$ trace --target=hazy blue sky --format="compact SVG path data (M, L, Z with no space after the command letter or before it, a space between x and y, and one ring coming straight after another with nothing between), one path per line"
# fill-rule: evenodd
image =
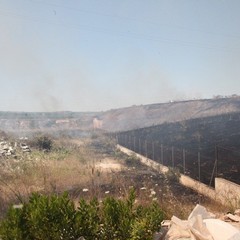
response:
M0 110L8 111L58 111L62 110L83 111L98 111L127 106L196 98L210 98L214 95L223 95L240 94L240 0L103 0L0 0Z

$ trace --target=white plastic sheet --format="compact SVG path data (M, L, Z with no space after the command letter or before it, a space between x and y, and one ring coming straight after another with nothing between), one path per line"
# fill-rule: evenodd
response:
M172 217L171 222L171 226L165 237L165 240L240 240L240 231L229 224L225 222L218 219L214 219L212 214L207 211L204 207L200 205L196 205L196 206L191 213L188 218L189 219L184 221L174 216Z

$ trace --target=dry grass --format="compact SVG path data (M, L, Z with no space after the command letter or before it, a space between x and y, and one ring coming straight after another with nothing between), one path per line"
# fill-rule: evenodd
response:
M168 218L175 215L181 218L186 218L197 203L201 203L211 210L215 205L210 200L199 195L197 193L182 186L179 183L170 181L167 177L158 173L139 163L137 159L128 157L118 152L114 152L114 144L104 137L80 140L74 139L56 140L52 152L45 153L34 149L30 154L17 153L18 159L10 158L1 159L0 186L0 208L3 217L9 204L17 203L21 200L26 200L32 192L41 192L46 194L68 192L77 204L80 197L89 198L95 196L100 199L110 195L119 198L125 198L132 186L136 191L137 197L137 201L142 204L147 204L152 201L156 201L160 203ZM221 210L226 212L226 209Z

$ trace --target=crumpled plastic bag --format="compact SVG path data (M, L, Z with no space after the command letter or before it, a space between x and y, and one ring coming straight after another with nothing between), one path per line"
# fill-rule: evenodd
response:
M185 239L190 240L213 240L213 238L204 224L201 215L199 215L192 217L189 221L184 221L174 216L171 218L172 224L167 234L166 235L165 240L181 240Z
M200 205L196 205L196 206L191 213L188 218L189 219L184 221L174 216L172 217L171 222L171 226L165 237L165 240L240 240L240 231L232 226L218 219L214 219L215 217L212 213L207 212L206 208Z
M188 222L187 221L183 221L175 216L174 215L171 219L171 226L165 237L165 240L196 240L196 239L192 234L188 226Z

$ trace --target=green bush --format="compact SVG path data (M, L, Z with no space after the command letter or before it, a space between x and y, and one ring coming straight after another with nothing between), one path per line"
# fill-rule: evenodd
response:
M112 197L108 197L103 201L102 214L103 231L102 232L101 239L129 239L130 237L131 232L132 224L137 216L134 211L133 205L135 200L135 192L131 191L127 200L125 201L119 200Z
M43 240L55 240L63 239L65 240L76 239L82 236L87 240L98 239L104 240L151 239L154 233L160 229L160 224L163 219L163 213L158 204L154 203L147 207L139 206L134 206L135 196L135 192L132 190L126 200L121 200L110 197L106 198L101 204L96 198L88 202L83 199L79 200L79 206L76 210L73 203L66 193L60 196L46 196L38 194L33 194L30 198L28 203L23 204L23 208L10 208L6 217L0 224L0 238L3 240L17 239L18 240Z
M11 207L5 220L3 220L1 224L0 229L1 238L6 240L15 239L19 240L42 239L74 239L73 226L74 225L75 213L73 202L69 199L67 194L64 194L60 197L55 195L51 196L45 196L37 194L33 194L30 198L28 203L24 204L22 208L15 208Z
M83 236L87 239L95 239L99 236L100 226L100 221L99 212L100 214L99 202L95 198L88 203L83 199L82 198L79 202L79 206L76 212L75 225L75 230L76 236Z

